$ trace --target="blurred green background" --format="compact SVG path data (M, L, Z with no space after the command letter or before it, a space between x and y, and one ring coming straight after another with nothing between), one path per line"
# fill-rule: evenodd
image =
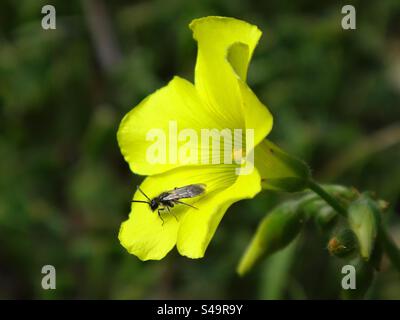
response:
M233 16L257 25L264 32L249 71L249 84L275 116L275 125L270 138L288 151L306 159L321 182L346 184L364 190L374 190L391 204L387 219L392 235L400 240L400 33L400 0L364 1L255 1L221 0L191 1L184 0L132 1L67 1L1 0L0 8L0 298L95 298L126 299L177 298L322 299L339 297L342 261L328 255L325 237L311 224L293 246L262 263L248 276L241 279L235 273L236 266L260 220L271 207L289 196L263 192L254 200L237 203L229 209L203 259L192 260L179 256L175 250L160 262L142 262L120 247L117 237L120 223L128 217L131 195L142 178L131 174L117 146L116 131L123 116L144 97L165 84L176 74L192 80L197 47L187 26L193 18L209 15ZM368 295L369 298L400 299L400 278L385 259ZM45 31L41 27L41 7L52 3L57 9L57 29ZM55 265L57 272L57 290L41 289L41 267L47 264ZM357 11L357 30L341 29L342 5L354 4Z

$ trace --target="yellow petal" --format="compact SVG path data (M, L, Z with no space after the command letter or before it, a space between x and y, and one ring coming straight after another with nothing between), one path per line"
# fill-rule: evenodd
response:
M190 25L194 37L198 43L198 58L197 62L205 65L206 70L198 70L199 72L212 73L213 69L209 69L207 65L212 65L226 72L228 68L233 68L238 76L244 81L246 80L247 70L251 57L261 35L261 31L255 26L243 21L232 18L211 16L193 20ZM208 85L203 81L210 81L213 79L206 79L198 78L199 75L196 74L196 85ZM229 58L231 64L227 64Z
M176 150L187 142L187 140L177 141L177 136L175 132L179 133L183 129L193 129L199 138L201 128L214 128L219 129L232 127L221 116L211 112L207 112L198 96L197 91L191 83L179 77L174 77L167 86L160 89L145 99L128 113L123 119L118 130L117 137L122 154L133 172L143 175L150 175L160 173L182 165L179 161ZM152 158L152 146L164 151L156 150ZM163 133L166 140L161 139ZM169 154L170 147L173 152ZM176 141L177 147L174 147Z
M206 249L227 209L234 203L242 199L254 197L261 189L260 182L260 176L255 168L251 174L238 176L237 180L228 188L214 193L210 193L206 196L200 199L196 204L198 210L192 209L188 209L186 214L183 218L179 228L177 244L178 250L181 254L191 258L199 258L203 257Z
M245 128L254 128L254 146L256 146L265 139L271 130L273 125L273 118L266 106L261 103L257 97L249 87L243 81L239 80L238 81L243 104L242 105L243 110L245 117Z
M135 255L140 259L144 261L149 260L160 260L175 246L178 227L178 222L170 219L162 225L162 221L158 217L156 211L155 213L148 209L145 204L135 203L132 206L132 211L129 219L121 224L119 235L119 239L122 246L125 247L128 252Z
M206 184L206 190L204 194L198 197L181 200L184 202L195 206L199 208L198 210L179 204L172 208L170 213L166 211L162 213L163 224L156 211L152 212L148 204L142 203L132 203L131 212L128 220L122 224L119 235L119 239L122 245L132 254L136 255L142 260L156 260L161 259L173 248L176 243L178 229L188 211L203 212L202 205L206 206L210 202L215 204L214 197L221 192L226 192L235 182L238 177L235 173L235 165L210 165L208 166L189 166L174 169L165 173L148 177L144 180L140 188L147 196L151 199L166 191L191 184ZM146 201L146 197L137 191L134 196L134 200ZM260 186L260 180L258 180L258 186ZM202 201L203 198L210 200Z
M118 142L122 152L132 171L138 174L147 175L158 174L188 163L179 157L179 150L189 139L180 139L173 133L175 129L179 134L182 129L191 129L195 131L197 138L201 137L200 129L254 129L254 145L258 144L268 133L272 126L272 117L266 107L262 104L248 87L245 82L248 64L255 46L261 33L257 28L239 20L227 18L211 17L197 20L190 24L199 43L199 50L196 68L196 89L189 81L176 77L166 86L157 91L145 99L124 117L117 134ZM202 160L207 156L200 151L204 149L198 140L197 148L191 147L191 164L202 164ZM212 37L208 38L211 32Z
M255 146L270 132L272 125L272 117L267 108L259 101L246 84L247 69L254 50L261 35L261 31L255 26L233 18L217 17L207 17L192 21L190 27L193 31L193 35L198 43L198 53L195 72L195 84L201 96L206 102L207 107L215 110L219 113L224 113L229 122L236 128L254 128Z

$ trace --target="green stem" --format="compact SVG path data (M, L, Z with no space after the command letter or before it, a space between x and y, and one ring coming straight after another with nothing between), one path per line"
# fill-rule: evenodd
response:
M308 180L308 187L323 199L334 209L340 214L344 216L347 216L347 211L345 207L336 199L322 188L319 184L312 180Z
M397 247L393 240L390 236L386 229L381 224L381 237L383 245L384 248L387 255L396 269L400 272L400 251Z

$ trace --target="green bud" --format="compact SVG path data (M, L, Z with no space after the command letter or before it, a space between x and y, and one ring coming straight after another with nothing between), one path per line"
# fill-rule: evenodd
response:
M357 247L357 239L353 231L347 228L343 228L338 231L334 236L332 236L328 243L327 247L330 254L335 256L341 258L347 257L353 253Z
M358 257L348 263L353 266L354 266L356 274L355 273L356 280L355 285L355 289L348 289L346 290L342 289L341 295L343 299L362 299L365 295L369 288L372 282L374 275L374 270L370 263L365 261L359 257Z
M340 198L344 200L354 200L359 196L359 192L355 189L354 188L350 188L340 185L322 185L323 189L334 196Z
M317 227L322 231L328 231L333 228L337 221L338 213L327 204L325 200L321 199L318 195L312 193L306 195L299 199L299 207L304 213L304 217L307 219L312 217Z
M377 200L377 204L380 210L383 212L387 211L387 210L389 207L389 202L386 201L382 199L378 199L380 200Z
M296 237L300 230L303 222L302 210L298 210L298 201L290 201L292 202L287 202L273 209L261 222L253 238L239 264L237 271L240 275L243 275L249 271L254 265L258 261L262 258L268 256L285 247Z
M351 228L356 235L359 243L361 257L367 260L369 259L374 248L375 241L377 236L380 217L380 212L376 202L371 199L367 194L363 194L355 201L349 206L348 211L348 221Z
M255 148L255 160L256 166L260 173L262 180L262 185L264 189L292 192L303 191L306 187L311 175L309 167L301 160L290 155L268 140L264 140Z
M319 212L322 208L326 206L326 202L314 194L309 194L298 201L301 201L301 205L300 203L301 208L308 217L314 216L317 212Z
M332 208L324 203L324 205L319 211L315 213L314 217L314 221L318 228L322 231L327 231L332 229L335 225L338 219L338 213Z

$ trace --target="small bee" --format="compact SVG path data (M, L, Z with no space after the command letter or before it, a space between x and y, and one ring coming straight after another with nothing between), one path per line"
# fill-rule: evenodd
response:
M206 184L193 184L173 189L173 190L163 192L158 196L151 199L141 190L138 185L138 189L149 201L133 200L130 202L135 202L144 203L148 204L153 212L157 210L159 218L162 220L162 224L164 224L164 220L161 216L161 212L167 209L171 214L170 208L172 208L177 204L181 204L197 209L197 208L191 205L184 202L180 201L180 199L197 197L205 192ZM178 218L174 215L175 219Z

